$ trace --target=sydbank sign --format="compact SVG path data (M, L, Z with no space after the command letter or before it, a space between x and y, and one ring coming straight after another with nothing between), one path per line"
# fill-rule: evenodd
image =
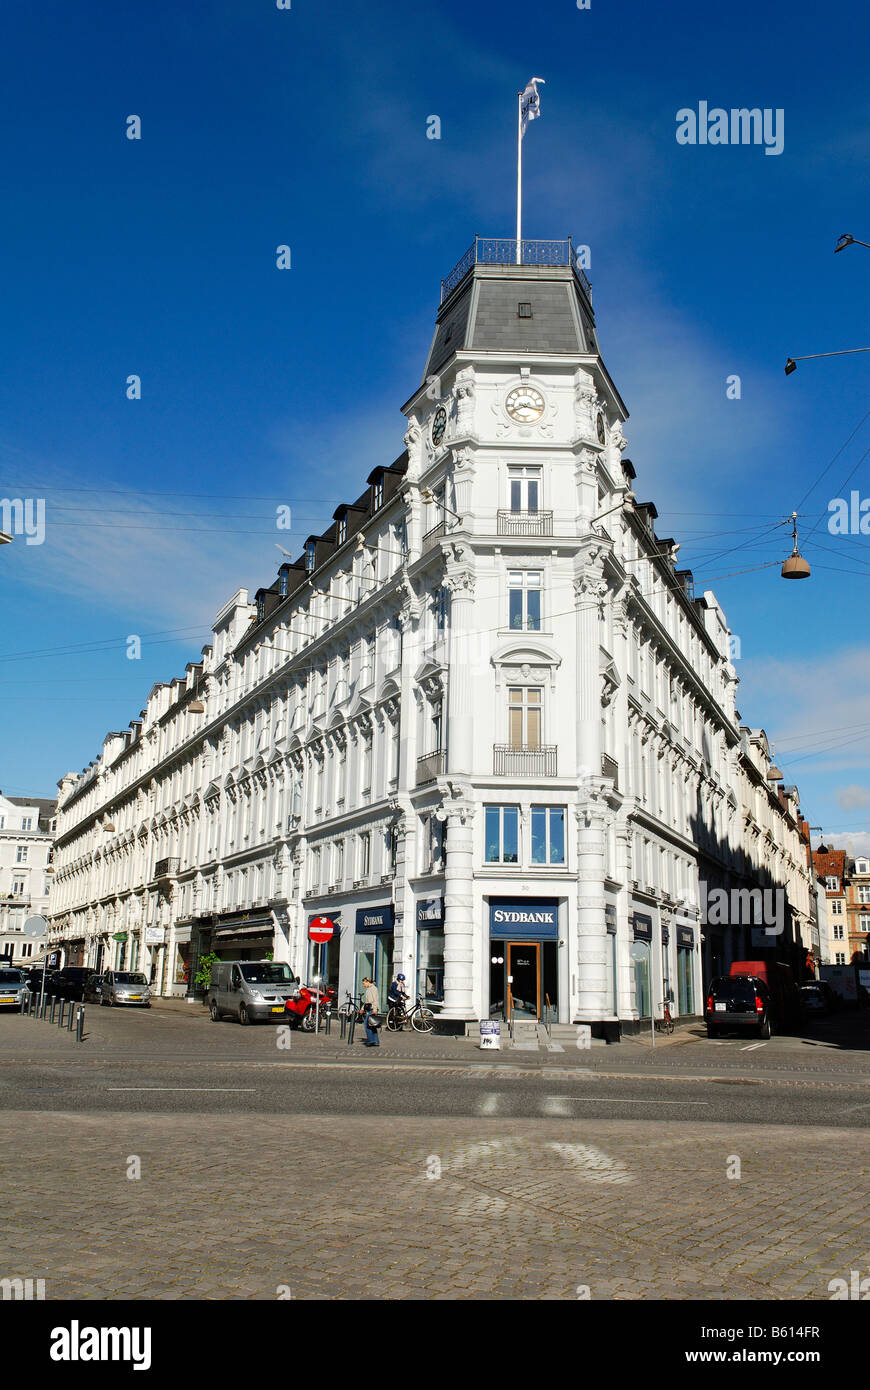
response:
M490 934L492 938L503 938L558 939L558 903L551 900L541 900L527 899L518 901L497 899L490 899Z

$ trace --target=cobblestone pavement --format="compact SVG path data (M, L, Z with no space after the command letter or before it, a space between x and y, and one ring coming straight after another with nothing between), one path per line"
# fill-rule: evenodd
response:
M0 1276L45 1278L47 1299L276 1299L280 1293L301 1299L576 1299L587 1285L591 1299L829 1299L828 1281L868 1267L870 1240L865 1202L868 1131L649 1122L467 1119L306 1118L265 1116L16 1114L0 1113L0 1154L6 1155ZM128 1178L132 1155L141 1159L141 1178ZM726 1176L736 1157L742 1166L739 1180ZM9 1182L10 1164L27 1181Z

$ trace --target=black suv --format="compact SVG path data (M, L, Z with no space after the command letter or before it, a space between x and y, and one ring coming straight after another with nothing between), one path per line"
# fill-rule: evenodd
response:
M708 989L705 1014L708 1038L714 1038L727 1031L751 1032L765 1040L770 1038L773 1030L772 1006L767 986L760 978L752 976L716 977Z
M58 972L49 968L43 976L43 968L34 968L25 973L25 979L32 994L38 997L42 992L44 978L45 993L48 998L55 994L55 980Z

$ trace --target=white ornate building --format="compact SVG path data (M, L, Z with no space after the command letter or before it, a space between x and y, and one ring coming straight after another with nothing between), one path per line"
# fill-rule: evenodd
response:
M44 798L10 797L0 794L0 956L18 965L25 965L41 958L44 939L25 934L24 927L29 918L47 915L49 896L50 865L55 825L56 801Z
M390 467L374 469L360 498L336 509L331 525L250 602L241 589L217 615L213 641L181 679L154 688L138 720L107 739L94 765L61 781L56 875L51 903L53 936L81 959L145 968L164 992L185 993L200 954L258 957L270 949L304 974L322 972L343 991L401 970L456 1028L492 1013L633 1026L670 995L680 1014L700 1012L702 976L701 880L746 885L777 880L800 897L800 853L789 808L768 784L750 732L739 726L726 620L712 593L695 598L691 573L675 569L673 542L655 537L655 506L633 501L634 467L624 458L626 409L599 353L588 284L568 243L524 243L524 254L549 263L515 265L515 243L478 241L446 280L423 381L406 404L406 452ZM309 948L306 927L314 916L329 916L339 928L330 946ZM745 951L737 932L715 959L717 970Z

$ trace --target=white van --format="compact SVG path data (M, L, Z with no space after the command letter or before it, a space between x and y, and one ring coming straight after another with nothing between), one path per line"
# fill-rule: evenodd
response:
M225 1014L234 1015L243 1026L255 1020L273 1017L286 1017L285 999L299 997L300 983L288 964L266 960L257 961L215 962L212 966L210 984L207 997L211 1019L216 1022Z

